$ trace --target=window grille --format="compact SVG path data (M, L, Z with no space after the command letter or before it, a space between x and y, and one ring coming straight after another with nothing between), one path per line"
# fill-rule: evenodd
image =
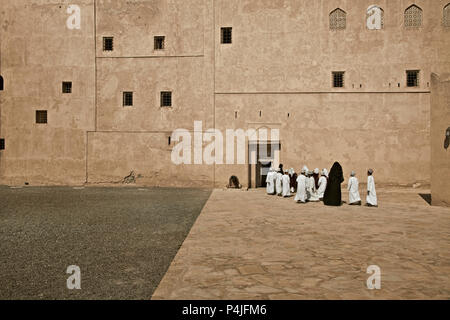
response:
M113 51L113 37L103 37L103 51Z
M334 72L332 73L333 81L333 87L337 88L341 88L344 87L344 72L338 71L340 72Z
M338 8L336 9L330 13L329 18L329 22L330 30L342 30L346 29L346 12L341 9Z
M45 110L37 110L36 113L36 123L39 124L47 124L47 111Z
M161 92L161 107L171 107L172 105L172 93L170 92Z
M133 106L133 92L123 92L123 106Z
M224 44L231 44L232 42L232 28L230 27L225 27L221 28L221 43Z
M409 28L410 27L418 27L422 26L422 9L415 5L412 5L405 10L404 17L404 21L405 27Z
M417 70L408 70L407 72L406 70L407 76L407 87L418 87L419 85L419 71Z

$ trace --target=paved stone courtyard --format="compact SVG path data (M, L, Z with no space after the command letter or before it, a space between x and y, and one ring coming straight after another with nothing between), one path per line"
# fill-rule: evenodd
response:
M345 205L339 208L325 207L320 203L302 205L294 203L293 198L286 199L265 195L264 190L246 191L215 190L153 296L153 299L450 299L450 208L431 207L419 194L427 194L429 190L401 188L379 188L380 208L352 207ZM381 290L367 290L366 282L370 275L365 272L370 264L381 267ZM347 195L343 192L344 201Z
M210 195L211 190L150 188L108 188L30 187L18 189L0 186L0 299L149 299L167 270L171 262ZM66 286L68 275L66 271L71 264L81 267L81 290L68 290Z

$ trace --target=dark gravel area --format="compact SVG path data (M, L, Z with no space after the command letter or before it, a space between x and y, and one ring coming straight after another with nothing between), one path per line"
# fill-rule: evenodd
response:
M87 188L79 190L67 187L29 187L18 190L0 186L0 299L150 299L210 195L211 191L202 189L128 188ZM65 272L70 264L81 267L81 290L67 290L66 282L70 275Z

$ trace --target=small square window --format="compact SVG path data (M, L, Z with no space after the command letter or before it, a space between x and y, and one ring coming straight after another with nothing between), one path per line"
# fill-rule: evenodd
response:
M408 70L410 71L406 71L407 75L407 87L418 87L419 85L419 70Z
M334 72L332 73L333 81L333 87L337 88L341 88L344 87L344 73L346 72Z
M165 46L165 37L163 36L155 36L154 39L154 50L164 50Z
M123 106L133 106L133 92L123 92Z
M113 37L103 37L103 51L113 51Z
M0 139L0 150L5 150L5 139L1 138L3 139Z
M72 82L63 82L62 85L62 93L66 94L71 93L72 93Z
M232 28L230 27L222 27L221 30L221 43L224 44L231 44L232 42Z
M47 110L37 110L36 113L36 123L39 124L47 124Z
M172 92L161 92L161 107L171 107L172 105Z

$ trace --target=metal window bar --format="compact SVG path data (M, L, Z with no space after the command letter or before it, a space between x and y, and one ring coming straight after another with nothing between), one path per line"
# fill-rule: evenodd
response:
M231 44L232 42L232 28L230 27L225 27L221 28L221 43L224 44Z
M47 111L45 110L37 110L36 113L36 123L41 124L46 124L47 122Z
M123 95L123 106L133 106L133 92L124 92Z
M103 51L113 51L114 46L113 43L113 37L103 37Z
M172 105L172 93L170 92L161 92L161 107L171 107Z

